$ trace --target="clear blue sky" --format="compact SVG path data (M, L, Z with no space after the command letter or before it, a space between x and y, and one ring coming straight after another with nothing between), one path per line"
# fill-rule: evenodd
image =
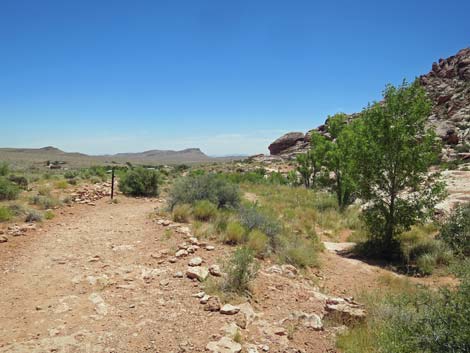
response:
M340 111L349 113L359 111L370 101L379 99L385 83L397 84L404 78L411 79L429 71L433 61L455 54L460 49L470 45L470 1L416 1L212 0L132 1L76 0L0 0L0 147L38 147L53 145L68 151L78 151L92 154L197 147L212 155L266 153L269 142L287 131L305 131L322 123L327 115Z

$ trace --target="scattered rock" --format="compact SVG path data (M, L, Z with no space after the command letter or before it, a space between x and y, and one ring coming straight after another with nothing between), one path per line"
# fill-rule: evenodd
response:
M95 310L98 314L103 316L107 315L108 311L107 306L100 294L96 293L92 293L91 295L90 293L89 299L95 306Z
M222 276L222 273L219 265L215 264L214 264L209 267L209 273L214 276L218 277Z
M220 313L222 314L229 315L233 315L237 314L240 310L240 308L236 306L234 306L230 304L226 304L220 308Z
M196 279L200 281L204 281L207 277L209 274L208 268L201 266L198 267L188 267L186 271L186 276L191 279Z
M186 250L182 249L178 250L175 254L176 259L177 258L184 257L188 255L188 252Z
M5 235L0 235L0 243L3 243L8 241L8 237Z
M340 298L329 298L326 302L325 308L328 315L334 314L335 318L340 318L344 324L356 321L362 321L366 318L366 313L362 306L356 303L351 300Z
M204 308L205 311L215 312L219 311L221 307L221 303L219 298L214 296L212 296L208 301Z
M179 271L177 272L172 276L175 278L183 278L184 276L183 272Z
M311 328L311 329L319 331L319 330L323 330L323 324L321 319L318 315L313 313L311 314L299 311L295 311L289 316L288 320L296 321L301 322L304 327Z
M207 350L214 353L237 353L241 352L242 348L242 346L228 337L222 337L219 341L215 342L209 342L206 347Z
M207 303L211 297L212 296L210 296L206 294L200 299L200 304L207 304Z
M215 247L211 245L206 245L205 248L207 251L211 251L215 250Z
M199 266L201 265L203 261L202 258L198 257L194 257L196 258L192 258L189 262L188 265L191 266ZM210 272L210 269L209 270Z
M275 327L273 328L273 332L275 335L282 336L286 336L287 334L287 330L283 327Z

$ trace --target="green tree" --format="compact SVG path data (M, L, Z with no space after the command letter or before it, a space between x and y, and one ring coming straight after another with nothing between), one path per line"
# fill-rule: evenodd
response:
M310 139L310 150L304 154L297 155L297 171L299 172L301 181L306 188L315 187L316 183L317 177L325 163L326 156L329 146L329 144L325 137L316 132L312 132Z
M356 181L354 177L355 171L354 147L356 142L357 135L355 129L355 125L347 124L348 116L343 113L339 113L327 118L326 129L332 140L328 144L325 161L325 165L329 171L333 173L334 177L332 185L332 188L336 195L339 207L343 209L352 202L354 194L356 190Z
M426 218L443 195L444 185L436 180L437 174L428 173L430 165L437 160L439 148L435 133L424 126L431 109L431 105L424 91L417 82L410 85L405 82L399 87L388 85L383 94L384 101L370 105L361 114L355 125L356 136L355 143L356 148L352 148L355 152L356 170L360 196L368 204L363 214L375 249L379 249L381 254L390 258L398 248L398 235L407 230L414 224Z

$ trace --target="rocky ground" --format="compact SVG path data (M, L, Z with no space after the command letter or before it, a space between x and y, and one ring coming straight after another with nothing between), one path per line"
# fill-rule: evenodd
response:
M389 271L339 256L337 252L349 244L325 244L327 249L321 256L322 268L301 272L291 266L280 266L265 260L253 285L253 296L248 299L225 303L204 293L204 278L223 275L220 265L234 249L210 239L195 239L189 225L176 224L164 218L156 218L154 211L165 200L151 199L132 199L121 197L117 205L105 199L95 201L95 208L83 203L64 209L56 219L1 244L0 261L2 297L0 304L0 352L134 352L173 353L192 352L335 352L334 336L353 320L360 320L367 314L352 296L361 291L379 287L381 276Z

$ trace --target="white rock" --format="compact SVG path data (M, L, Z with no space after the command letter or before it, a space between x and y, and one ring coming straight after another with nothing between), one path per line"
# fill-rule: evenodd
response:
M206 347L207 350L214 353L237 353L241 352L242 348L242 346L228 337L222 337L219 341L215 342L209 342Z
M198 267L188 267L186 271L186 276L191 279L197 279L200 281L204 281L207 277L209 274L208 268L201 266Z
M178 250L175 254L175 255L177 258L187 256L188 254L188 252L186 250L182 249L180 250Z
M215 264L214 264L209 267L209 271L211 275L218 277L222 276L222 273L219 265Z
M192 245L199 245L199 242L197 238L195 237L191 237L190 236L189 241Z
M236 306L230 305L232 304L226 304L221 307L220 312L222 314L230 315L234 315L238 313L240 310L240 308Z
M206 245L205 248L207 251L211 251L215 250L215 247L211 245Z
M194 257L196 258L192 258L189 262L188 265L191 266L199 266L201 265L203 261L202 258L198 257Z
M177 272L172 276L175 278L183 278L184 276L183 272L179 271Z
M200 300L200 304L207 304L207 303L211 297L210 295L205 294Z
M103 316L107 315L108 311L107 306L100 294L96 293L92 293L91 295L90 293L89 299L95 306L95 310L98 314Z

